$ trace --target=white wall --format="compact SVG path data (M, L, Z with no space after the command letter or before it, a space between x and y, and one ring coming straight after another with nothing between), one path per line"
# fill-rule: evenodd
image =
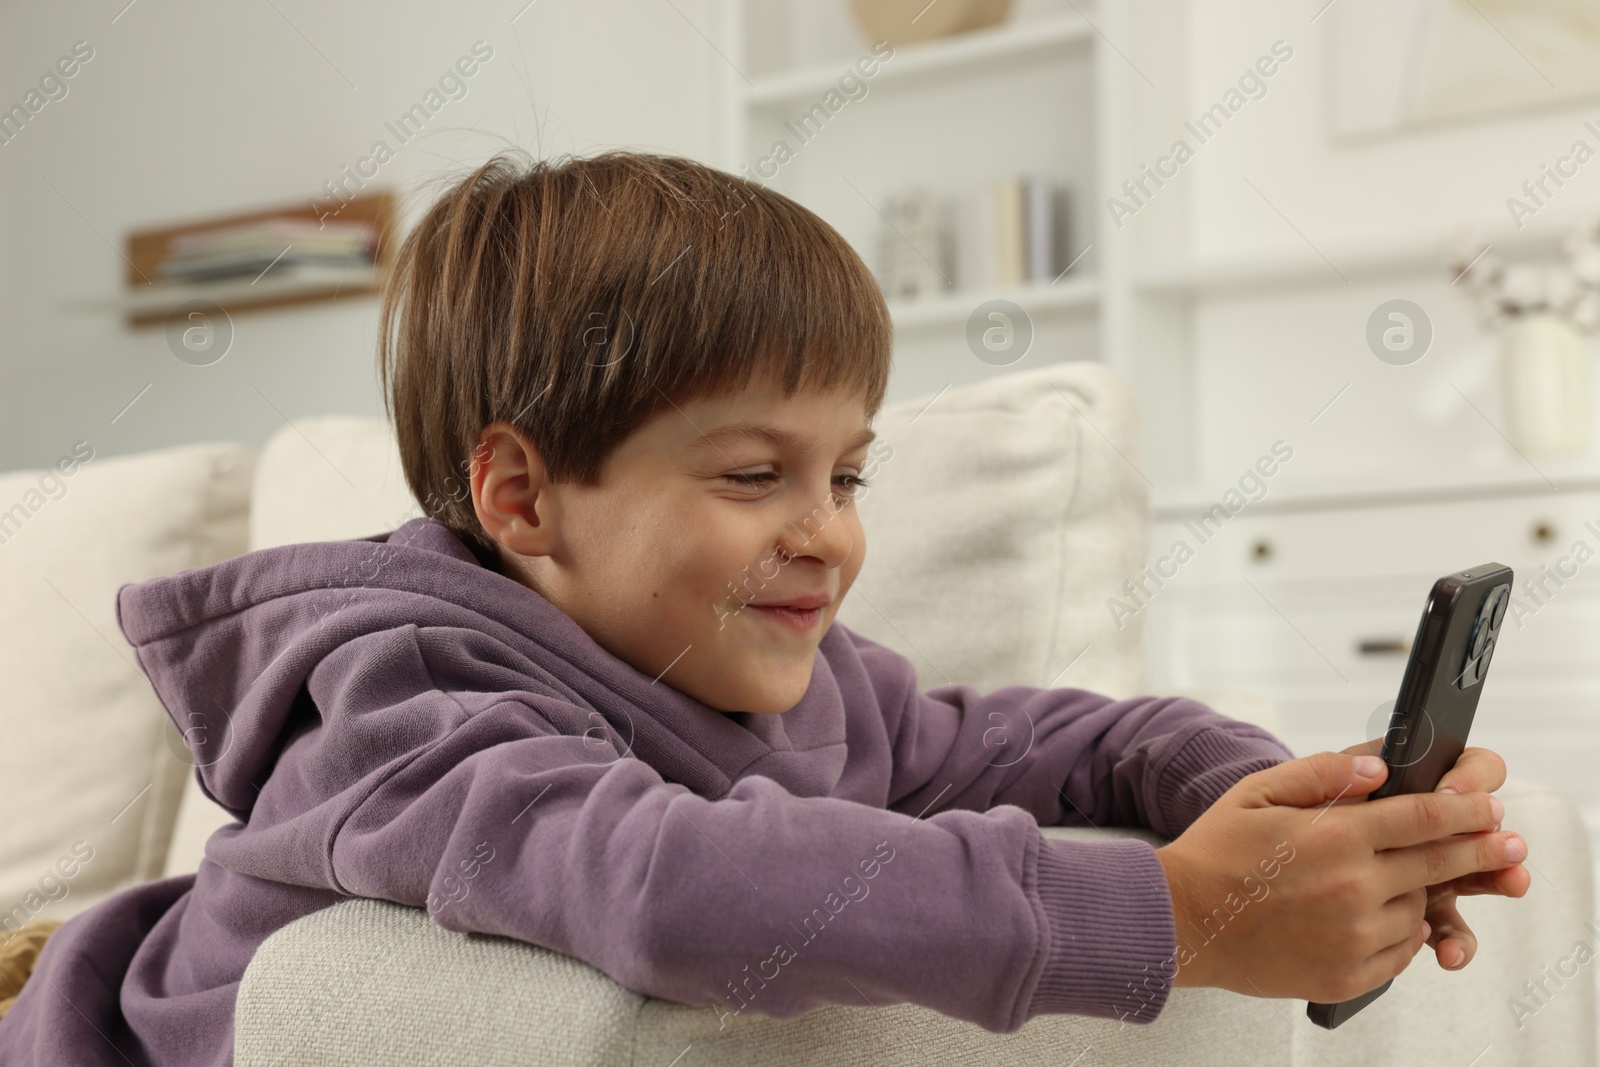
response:
M460 98L440 109L423 136L400 149L375 179L414 193L438 174L457 172L509 144L540 154L588 154L614 145L712 159L712 62L708 0L551 0L491 2L328 5L299 0L224 6L189 0L108 0L94 4L8 5L0 11L0 103L8 107L77 40L89 41L95 56L69 81L67 97L47 104L14 141L0 146L0 469L45 464L83 437L103 456L194 440L226 438L261 443L290 417L324 412L382 413L373 367L377 305L371 298L234 317L234 347L209 367L193 367L172 356L161 329L126 330L115 315L77 305L119 294L125 267L117 249L128 230L303 202L385 136L384 124L419 98L479 38L495 50Z
M1250 103L1196 156L1195 242L1201 255L1221 258L1256 252L1305 253L1305 243L1243 182L1246 176L1337 265L1338 252L1431 240L1463 224L1493 235L1513 228L1504 201L1582 135L1585 119L1600 119L1600 98L1554 109L1507 112L1495 117L1422 127L1403 134L1355 140L1332 137L1325 119L1325 85L1329 78L1333 26L1342 13L1334 6L1313 24L1310 20L1328 0L1192 0L1190 20L1192 51L1190 94L1196 109L1215 100L1277 38L1293 46L1296 55L1270 81L1267 97ZM1530 229L1561 228L1600 209L1600 164L1585 167L1528 225Z
M1519 230L1505 202L1581 137L1600 149L1600 140L1582 124L1600 118L1600 97L1543 109L1526 109L1357 139L1335 135L1328 118L1335 34L1343 17L1383 1L1192 0L1187 4L1183 115L1193 118L1215 101L1279 39L1295 52L1267 82L1268 92L1236 113L1159 194L1163 208L1182 203L1190 257L1196 264L1226 266L1307 265L1321 280L1313 285L1257 287L1197 299L1188 322L1194 456L1184 464L1199 487L1226 484L1279 437L1294 442L1298 452L1282 483L1311 487L1337 482L1429 479L1469 468L1487 477L1524 463L1505 444L1496 362L1498 337L1481 330L1463 287L1451 287L1447 264L1455 235L1493 243L1512 260L1554 255L1537 240L1600 214L1600 162L1590 162ZM1378 305L1394 297L1414 300L1430 315L1435 333L1433 347L1421 361L1401 368L1378 362L1365 343L1366 319ZM1174 121L1134 131L1133 157L1151 161L1180 136L1196 141ZM1379 272L1369 266L1389 250L1426 252L1423 266ZM1357 63L1368 62L1385 42L1357 38ZM1164 93L1175 72L1146 71ZM1166 221L1141 212L1128 231ZM1348 384L1351 388L1314 425L1311 419ZM1148 91L1142 77L1129 78L1135 94Z

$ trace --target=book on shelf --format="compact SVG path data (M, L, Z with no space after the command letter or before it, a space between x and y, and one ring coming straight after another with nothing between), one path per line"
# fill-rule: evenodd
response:
M994 179L959 198L957 234L957 274L959 287L969 291L1051 284L1067 266L1070 213L1070 190L1046 176L1017 174Z
M168 245L168 256L158 266L158 275L164 282L207 282L257 276L272 266L287 269L305 265L337 267L361 265L370 266L375 262L379 228L375 221L323 221L285 217L264 219L243 224L179 234Z

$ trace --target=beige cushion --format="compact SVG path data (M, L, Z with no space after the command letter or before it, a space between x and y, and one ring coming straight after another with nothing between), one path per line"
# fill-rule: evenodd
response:
M115 621L117 587L213 563L244 552L253 448L239 444L211 442L120 457L92 457L63 479L60 469L10 472L0 476L0 600L8 619L6 640L0 643L0 720L4 727L0 759L0 905L0 921L68 917L123 887L160 876L184 779L194 777L185 747ZM79 453L92 456L92 442Z
M1526 898L1471 897L1459 905L1480 938L1479 954L1464 972L1445 972L1424 949L1385 995L1335 1031L1320 1030L1306 1018L1304 1000L1255 998L1215 989L1175 989L1160 1018L1148 1025L1063 1015L1036 1017L1013 1034L999 1035L917 1005L825 1006L790 1021L748 1013L719 1021L719 1012L636 995L583 962L516 940L444 930L420 910L368 899L341 903L287 925L265 941L242 978L235 1019L237 1067L277 1064L408 1067L423 1065L589 1067L619 1063L820 1067L864 1063L876 1067L1183 1064L1187 1067L1383 1067L1443 1064L1481 1065L1594 1064L1596 964L1588 963L1519 1028L1507 1005L1521 985L1596 938L1585 927L1593 900L1586 831L1574 806L1557 792L1513 779L1502 789L1507 824L1523 832L1540 867ZM1156 844L1162 839L1141 830L1047 827L1044 834L1074 839L1133 837Z
M1148 514L1147 485L1136 468L1138 427L1134 396L1126 381L1098 362L1070 362L998 377L883 409L873 425L892 452L883 454L858 505L867 538L866 563L837 615L845 625L907 656L916 666L921 688L959 681L986 691L1008 684L1084 688L1119 697L1136 694L1144 682L1141 618L1133 617L1120 631L1113 623L1105 601L1144 566Z
M358 416L335 415L301 419L277 432L262 449L252 493L250 544L252 550L294 543L363 537L391 530L423 513L405 484L397 447L387 422Z

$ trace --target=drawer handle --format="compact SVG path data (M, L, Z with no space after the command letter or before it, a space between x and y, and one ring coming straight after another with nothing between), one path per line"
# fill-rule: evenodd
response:
M1372 638L1360 639L1357 644L1358 654L1365 656L1396 655L1409 653L1411 646L1410 640L1390 637L1391 638Z

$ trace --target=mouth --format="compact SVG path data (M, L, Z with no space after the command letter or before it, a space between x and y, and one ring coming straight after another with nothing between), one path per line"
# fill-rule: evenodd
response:
M760 616L768 619L794 632L804 633L812 630L822 615L831 598L819 595L793 599L789 603L756 604L752 603L748 605Z
M801 610L785 607L750 605L759 615L771 619L781 625L798 632L806 632L812 629L822 614L822 607Z

